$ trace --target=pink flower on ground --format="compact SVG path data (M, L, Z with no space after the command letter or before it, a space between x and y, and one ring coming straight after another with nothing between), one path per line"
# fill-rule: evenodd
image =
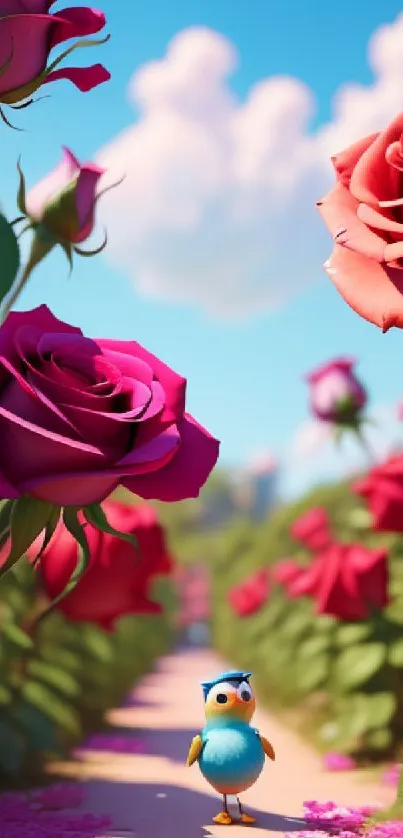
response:
M317 419L337 425L356 426L359 416L367 401L366 391L353 372L355 360L350 358L338 358L319 366L306 377L310 387L310 407L312 412Z
M327 511L321 507L313 507L294 521L290 528L290 534L294 539L313 551L318 551L323 549L328 546L332 539L329 517Z
M399 778L402 767L399 763L388 767L385 771L382 776L382 782L387 785L398 786Z
M27 99L44 84L64 78L72 83L83 93L110 79L110 74L102 65L98 64L87 67L68 67L56 69L65 56L62 55L48 64L49 55L53 48L71 39L82 38L99 32L105 26L105 15L96 9L81 7L62 9L53 14L49 13L53 0L6 0L2 5L0 13L0 103L12 105ZM75 50L80 43L76 42L69 51Z
M62 159L58 166L27 193L24 210L35 227L45 228L55 240L77 245L86 240L94 230L98 183L105 170L92 163L81 164L71 151L64 147Z
M344 299L359 315L378 326L385 332L392 327L403 328L403 218L402 181L401 174L403 167L403 113L400 113L383 131L364 137L332 159L337 179L335 187L317 204L336 245L326 267L329 276Z
M88 338L77 328L59 320L43 305L33 310L10 313L0 330L0 497L12 499L25 494L63 506L82 506L102 501L120 484L141 497L169 502L197 496L218 459L219 443L185 410L186 380L136 342Z
M357 767L355 760L351 757L349 755L335 752L330 752L325 755L323 761L325 769L329 771L336 772L341 771L341 772L353 770Z

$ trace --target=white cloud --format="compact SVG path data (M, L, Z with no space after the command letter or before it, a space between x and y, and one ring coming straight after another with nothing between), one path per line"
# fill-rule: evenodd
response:
M109 181L126 172L126 182L102 200L99 213L109 232L108 260L130 275L141 293L163 299L199 305L211 315L234 317L278 307L318 277L331 244L314 207L331 182L330 156L361 136L380 128L402 107L403 49L403 13L393 24L377 29L369 45L368 58L375 79L368 87L350 83L339 89L334 97L332 121L310 134L309 125L315 110L315 94L296 78L273 76L254 85L242 103L231 90L230 77L239 62L234 46L220 34L205 28L186 29L174 38L163 58L145 65L131 77L129 97L140 114L133 124L99 152L98 160L110 170Z
M368 446L367 453L353 434L346 436L338 446L324 424L309 421L297 428L288 448L289 453L283 458L281 472L281 490L285 496L295 497L321 483L339 480L369 467L371 463L379 462L392 454L395 449L403 447L403 423L398 417L396 404L392 405L377 405L372 408L369 417L372 423L363 426L363 433Z

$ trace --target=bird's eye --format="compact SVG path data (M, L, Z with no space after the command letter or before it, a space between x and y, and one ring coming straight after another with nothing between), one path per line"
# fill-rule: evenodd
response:
M250 685L245 682L242 682L238 688L237 692L242 701L247 702L249 702L252 698L252 691Z
M235 687L229 683L225 682L222 682L214 686L213 686L208 695L208 701L210 705L224 705L231 701L231 699L235 697L236 693Z
M219 704L224 704L228 702L228 698L226 694L221 692L216 696L216 702Z

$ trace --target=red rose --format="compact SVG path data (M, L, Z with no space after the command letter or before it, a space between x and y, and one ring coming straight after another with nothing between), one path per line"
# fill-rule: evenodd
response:
M327 511L321 507L313 507L294 521L290 528L290 532L293 538L303 544L310 549L314 551L322 550L329 544L332 539L330 531L330 524Z
M315 558L303 574L290 585L291 596L312 596L317 602L317 614L326 614L348 621L359 621L367 618L370 614L371 609L381 609L388 604L388 572L387 551L383 549L370 550L358 544L341 544L333 542Z
M304 574L305 569L299 565L292 559L284 559L277 562L273 567L271 571L271 574L274 581L283 586L288 594L289 594L293 584Z
M242 617L251 615L260 610L267 600L270 593L269 572L266 568L255 573L241 584L234 587L229 591L228 598L230 605L237 615Z
M398 455L389 459L385 462L371 469L367 476L355 483L352 487L355 492L367 500L373 519L373 529L380 531L403 532L403 455Z
M94 622L107 630L113 629L115 621L126 614L157 613L161 611L160 605L149 599L150 584L156 575L170 573L172 560L167 550L164 533L153 508L147 505L131 507L109 500L102 505L109 522L116 529L136 536L139 543L139 550L121 539L101 532L90 524L86 525L85 531L91 554L89 567L72 592L63 599L58 607L69 620ZM63 591L77 563L78 555L77 543L64 526L60 523L49 545L45 550L40 563L40 576L47 594L52 600ZM37 552L35 543L29 552L34 557Z
M392 326L403 327L403 204L402 181L403 159L403 113L401 113L381 132L364 138L333 158L337 180L336 187L318 204L322 216L335 241L333 254L325 267L336 287L348 304L362 317L379 326L386 332Z

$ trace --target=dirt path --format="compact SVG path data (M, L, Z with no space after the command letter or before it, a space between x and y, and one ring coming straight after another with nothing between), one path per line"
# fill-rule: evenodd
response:
M226 828L212 823L212 817L220 811L220 800L204 781L196 765L188 769L185 764L189 743L192 737L203 726L203 709L200 682L230 667L211 651L182 651L162 660L157 672L144 679L135 692L133 706L113 711L110 720L119 733L141 737L147 753L139 755L107 753L90 753L82 764L73 763L55 766L58 773L90 780L89 803L94 813L107 813L113 815L116 828L112 838L206 838L222 835ZM255 826L235 825L231 827L230 838L257 836L261 834L282 836L285 831L296 831L303 828L300 818L303 800L316 799L324 801L335 800L341 804L352 805L379 803L388 804L393 798L393 790L366 782L362 772L343 774L324 773L316 754L268 713L262 710L256 714L256 725L273 743L278 758L275 763L267 763L259 781L243 797L245 808L259 819Z

